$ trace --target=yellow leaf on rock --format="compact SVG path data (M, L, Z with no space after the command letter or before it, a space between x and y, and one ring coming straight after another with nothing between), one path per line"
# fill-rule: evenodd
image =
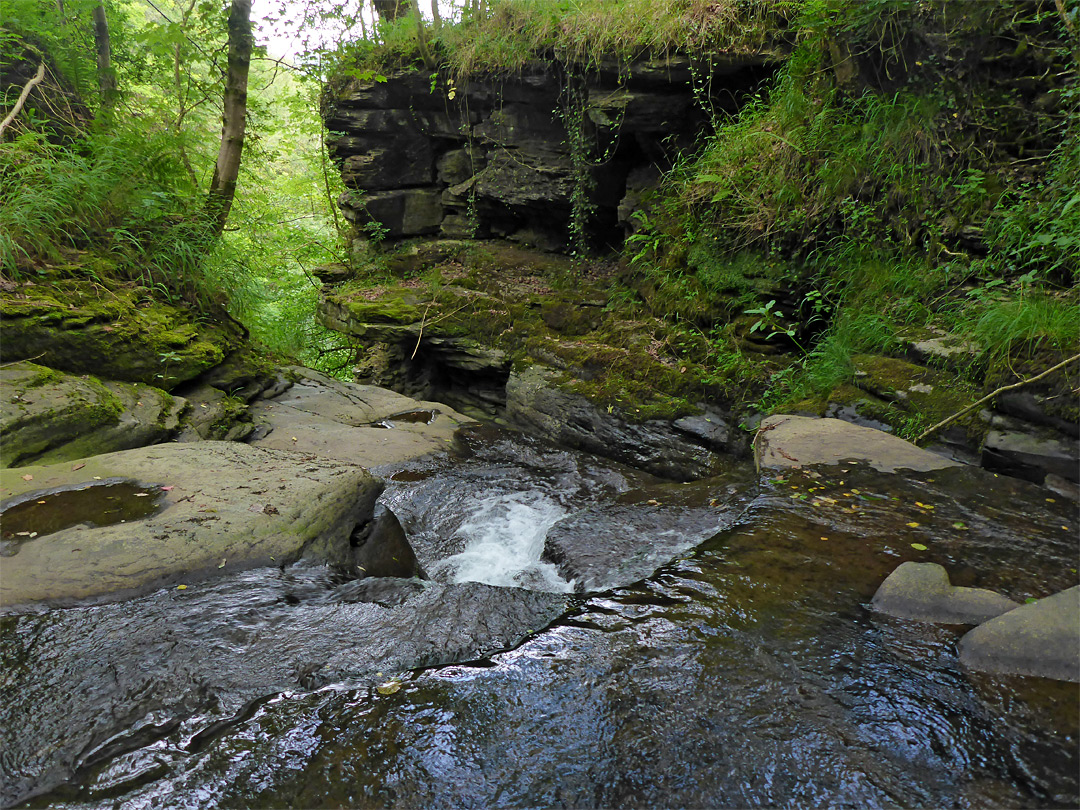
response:
M920 551L925 551L929 549L926 545L919 543L912 543L911 546L914 549Z
M921 525L917 522L909 522L905 525L912 528L918 527Z

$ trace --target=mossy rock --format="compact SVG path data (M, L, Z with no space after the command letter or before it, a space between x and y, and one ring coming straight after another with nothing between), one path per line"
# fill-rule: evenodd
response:
M117 382L102 382L90 376L77 377L28 362L20 362L0 369L3 394L0 398L0 429L4 437L0 452L0 467L12 467L35 463L55 463L162 442L177 430L179 416L186 405L185 401L146 385Z
M229 326L197 322L188 310L154 301L142 287L117 287L111 290L87 281L65 280L47 285L25 284L0 296L0 318L3 322L5 359L39 359L52 368L111 379L148 384L168 390L220 363L227 353L241 342L238 330Z

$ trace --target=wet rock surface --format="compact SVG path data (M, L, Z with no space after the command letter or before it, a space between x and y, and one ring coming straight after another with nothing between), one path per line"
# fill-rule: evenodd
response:
M679 429L666 420L653 420L635 424L611 413L606 413L583 396L559 387L556 373L539 366L534 366L522 372L513 372L507 384L507 417L511 423L544 437L552 442L598 454L666 478L683 481L707 477L721 471L726 466L722 458L710 448L708 438L704 441L686 429Z
M5 697L0 712L4 756L3 803L7 807L55 787L79 770L163 738L187 721L189 751L213 738L257 701L286 690L308 690L343 681L374 683L406 670L477 658L515 645L556 618L567 608L564 597L472 583L457 585L429 584L398 593L397 599L356 599L356 592L339 594L331 578L318 568L278 570L271 567L179 591L162 591L135 601L39 616L4 618L1 648Z
M93 597L121 598L166 585L190 582L258 565L289 563L306 554L347 568L353 564L349 536L357 525L370 517L382 484L358 466L305 455L232 443L203 442L196 444L167 444L96 456L74 464L32 466L0 472L0 497L5 508L64 488L77 488L105 480L133 481L162 490L162 510L141 520L108 526L74 526L21 543L17 554L4 559L0 593L0 606L25 606L32 603L66 604Z
M573 582L576 592L588 592L628 585L651 575L660 567L732 526L748 508L756 489L749 476L730 475L724 478L707 479L684 485L659 485L630 491L620 496L617 503L597 505L576 512L557 522L546 534L542 558L553 562L563 578Z
M872 603L874 609L893 616L924 621L957 624L979 624L1016 608L1020 605L990 590L952 586L947 571L941 566L934 563L918 563L909 561L904 563L889 575L875 594Z

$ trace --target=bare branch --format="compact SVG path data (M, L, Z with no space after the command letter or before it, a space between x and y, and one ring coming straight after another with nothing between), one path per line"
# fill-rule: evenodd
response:
M0 124L0 137L4 131L18 115L25 103L32 89L44 79L45 71L45 65L43 61L39 66L34 76L27 82L14 106L9 113Z

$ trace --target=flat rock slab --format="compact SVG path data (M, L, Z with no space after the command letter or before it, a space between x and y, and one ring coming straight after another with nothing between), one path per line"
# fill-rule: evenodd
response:
M987 589L952 586L944 566L933 563L921 563L909 561L900 565L887 577L873 597L872 604L875 610L897 617L922 621L955 624L978 624L1020 607L1018 603Z
M788 469L817 464L839 464L846 461L861 461L881 472L894 472L901 469L923 472L959 466L956 462L922 449L897 437L873 429L852 424L838 419L805 417L789 415L772 415L763 420L755 442L757 462L761 468Z
M1080 682L1080 586L1076 586L1011 611L976 627L965 635L959 642L960 661L969 668L997 673L1036 676L1076 682Z
M293 386L277 397L253 404L251 410L258 429L252 444L267 448L300 451L362 465L369 468L396 464L448 447L459 427L474 421L443 404L418 401L383 388L339 381L308 369L293 367L288 372L298 377Z
M124 597L168 585L190 582L226 571L273 563L284 564L308 555L340 565L351 564L350 534L358 524L369 519L383 484L361 467L297 453L223 442L168 444L94 456L76 464L34 466L0 471L0 510L63 489L78 489L113 480L130 480L153 488L172 487L162 493L160 511L146 518L108 526L77 525L20 542L14 555L4 558L0 584L0 606L9 607L37 603L64 604L100 596Z

